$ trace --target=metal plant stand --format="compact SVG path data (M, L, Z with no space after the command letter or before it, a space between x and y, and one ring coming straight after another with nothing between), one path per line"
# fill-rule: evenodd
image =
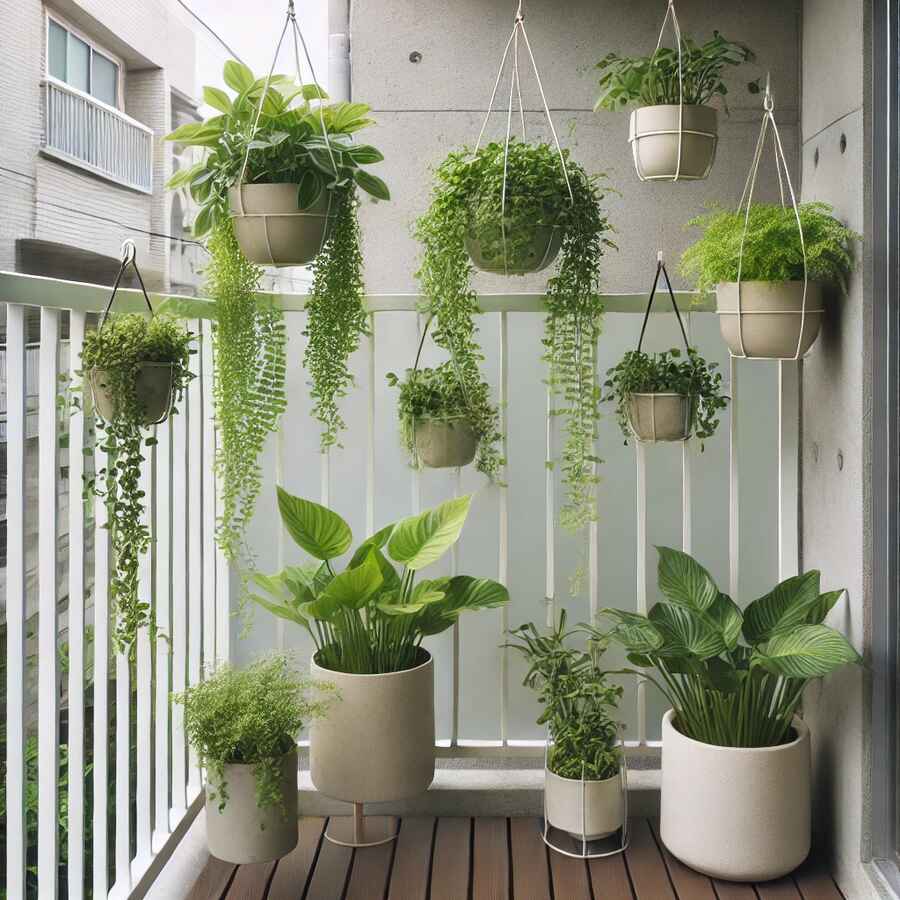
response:
M397 837L399 825L397 818L392 816L365 816L363 802L353 802L353 814L348 817L331 817L324 836L330 841L337 845L357 848L381 845L391 842Z

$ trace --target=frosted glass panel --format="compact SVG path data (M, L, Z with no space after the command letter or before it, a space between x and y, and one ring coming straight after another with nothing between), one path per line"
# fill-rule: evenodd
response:
M68 37L66 82L74 87L88 93L90 89L90 46L70 33Z
M117 87L118 67L110 60L94 51L92 58L91 92L94 97L111 106L117 106Z
M48 42L48 71L51 76L60 80L65 81L67 77L67 43L68 35L67 31L51 19L49 23Z

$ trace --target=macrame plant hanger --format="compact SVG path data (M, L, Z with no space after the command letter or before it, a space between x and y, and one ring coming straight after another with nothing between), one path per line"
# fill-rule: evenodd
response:
M744 343L743 326L744 316L755 313L742 310L742 280L744 249L749 227L750 213L758 172L767 134L771 128L774 151L776 171L782 208L786 208L785 197L785 184L787 189L798 230L803 261L803 288L798 339L794 355L785 359L798 360L801 356L807 313L808 265L802 223L781 140L774 114L774 99L770 87L770 78L768 73L763 103L764 113L751 166L737 211L744 214L744 222L739 251L737 279L737 305L739 354L731 353L738 358L750 359L756 358L747 354ZM793 310L787 310L783 315L792 316L799 314ZM766 315L773 314L769 310Z

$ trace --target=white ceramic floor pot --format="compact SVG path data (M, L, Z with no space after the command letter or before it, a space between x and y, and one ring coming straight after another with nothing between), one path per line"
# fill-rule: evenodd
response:
M633 393L628 396L628 415L630 424L636 438L643 442L661 442L684 441L690 436L691 420L691 396L675 393Z
M169 416L173 399L173 367L172 363L146 362L140 365L135 381L135 393L143 407L142 425L150 425L161 422ZM109 373L105 370L95 367L90 370L90 381L95 408L105 421L113 421L117 413L117 399L110 386Z
M478 445L478 438L467 419L460 417L453 419L418 419L415 424L415 441L416 453L423 464L430 468L462 467L470 464L474 459Z
M313 659L311 666L313 679L333 682L341 697L330 706L327 716L312 721L310 729L310 770L313 783L322 794L349 802L395 801L415 796L427 790L434 777L434 745L435 741L433 663L431 656L423 649L420 663L413 668L398 672L366 675L347 674L323 668Z
M810 733L803 721L795 718L793 739L785 745L761 748L734 748L709 745L685 737L673 724L674 711L668 710L662 721L661 839L670 852L687 865L709 876L734 881L764 881L788 874L805 860L810 850Z
M620 773L604 780L596 781L586 781L564 778L546 769L545 773L546 815L550 825L568 833L578 840L596 840L608 836L618 830L624 823L624 800Z
M293 266L309 264L322 249L333 225L332 198L330 191L325 190L314 205L304 210L298 208L298 185L290 183L272 184L245 184L231 188L229 192L230 214L233 220L236 238L244 255L255 264L271 266Z
M506 275L522 275L540 271L551 265L558 254L562 244L562 236L561 227L554 225L535 225L528 235L518 234L515 239L510 238L507 244L507 251L504 255L501 239L483 240L471 229L467 234L465 240L466 249L475 267L479 270L493 274Z
M730 282L717 284L717 311L721 333L734 356L771 359L794 359L798 353L801 357L807 353L819 334L823 311L823 287L821 283L809 282L807 286L805 316L803 312L803 281L770 282L745 281L740 283L740 317L738 313L738 284Z
M643 107L633 110L630 118L629 135L636 170L641 180L697 180L706 178L714 162L717 143L717 111L712 107L701 105L684 105L682 109L679 141L679 104Z
M219 859L236 864L256 863L279 858L291 852L298 842L298 764L297 751L293 750L282 757L280 765L280 783L283 805L275 804L262 808L257 805L255 774L252 765L239 764L225 765L224 772L228 796L224 809L219 811L219 798L207 798L205 806L208 847L211 854Z

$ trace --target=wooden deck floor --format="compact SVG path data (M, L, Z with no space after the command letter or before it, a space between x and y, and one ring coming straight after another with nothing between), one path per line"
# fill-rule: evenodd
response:
M293 853L277 862L237 866L210 858L190 895L190 900L381 900L840 900L842 895L830 877L812 861L788 878L753 886L715 881L694 872L671 857L661 846L656 822L636 818L632 824L630 847L624 855L584 862L547 850L539 833L537 818L418 818L403 818L398 839L392 844L354 851L323 840L324 818L305 818L300 821L300 842Z

